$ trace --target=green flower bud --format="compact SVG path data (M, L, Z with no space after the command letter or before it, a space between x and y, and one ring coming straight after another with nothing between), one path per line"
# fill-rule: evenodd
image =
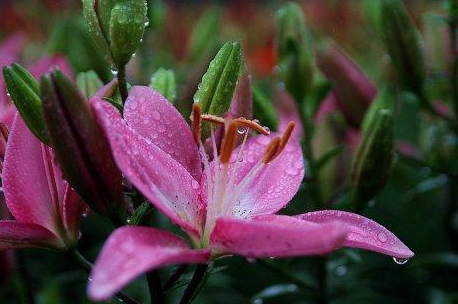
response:
M423 92L426 76L426 70L422 37L414 25L405 7L401 1L397 0L387 0L382 1L381 12L381 24L382 34L384 42L393 64L399 76L400 80L407 89L411 90L415 93L421 95Z
M383 188L387 181L391 169L394 145L394 131L392 114L389 110L383 109L378 111L374 118L369 130L364 135L361 143L358 148L353 166L352 179L354 204L357 211L363 210L367 203Z
M176 99L176 84L175 73L171 70L167 70L160 67L156 72L151 78L150 87L155 90L162 94L165 98L173 104Z
M78 87L84 95L88 99L92 97L103 85L103 83L96 73L97 72L95 72L91 70L90 71L77 74L76 83Z
M275 108L273 104L263 92L257 87L253 86L253 113L256 113L256 117L261 121L263 125L267 126L271 130L277 130L278 126L278 119Z
M395 88L391 87L386 87L380 90L378 94L366 112L361 124L361 130L363 134L366 134L370 128L380 109L385 109L392 110L394 106L394 103L397 97Z
M277 32L277 49L280 72L280 76L285 85L288 92L299 102L303 101L313 82L313 72L314 68L313 59L313 51L310 34L305 24L305 19L301 7L297 4L292 2L288 2L279 9L276 14Z
M241 64L241 48L239 43L235 42L228 42L221 48L215 57L211 62L206 72L203 76L198 89L194 96L194 102L199 103L203 113L222 116L229 108L239 75Z
M123 66L129 61L141 41L147 21L147 4L146 0L83 0L84 15L91 34L95 42L107 59L118 67Z
M23 119L32 133L44 143L49 144L49 140L43 115L42 104L40 97L40 91L38 82L27 70L18 64L13 64L13 65L2 68L6 86L12 100Z
M123 223L124 205L121 173L116 166L107 140L98 124L86 98L83 97L77 87L59 71L54 71L42 77L40 83L42 101L45 120L52 146L65 178L70 184L93 210L101 214L108 216L119 224Z

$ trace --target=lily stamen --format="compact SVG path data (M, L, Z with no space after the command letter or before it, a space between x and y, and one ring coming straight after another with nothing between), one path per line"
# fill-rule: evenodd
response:
M196 103L193 104L191 120L192 120L192 132L194 140L198 145L201 139L201 127L202 119L201 106Z
M220 163L225 164L229 163L231 156L236 144L237 140L237 134L238 126L237 122L234 121L229 124L221 145L220 154Z

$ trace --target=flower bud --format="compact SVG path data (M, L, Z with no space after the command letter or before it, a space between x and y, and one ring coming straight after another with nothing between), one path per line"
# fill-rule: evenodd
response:
M305 23L305 19L301 7L297 4L292 2L288 2L279 9L276 14L277 32L277 46L278 60L280 71L280 76L285 85L288 92L299 102L303 101L313 82L313 51L311 43L311 38Z
M381 10L382 34L385 45L400 79L404 86L415 93L422 95L426 77L426 69L424 57L423 43L422 38L418 31L415 27L405 7L401 1L397 0L386 0L381 2Z
M361 124L361 130L363 134L367 133L370 129L370 127L373 123L376 118L378 112L383 109L392 110L394 106L394 103L397 97L395 88L391 87L386 87L381 89L375 99L366 112Z
M103 85L103 83L96 73L97 72L95 72L91 70L90 71L84 72L78 74L76 79L76 83L78 87L83 94L87 99L91 98Z
M222 116L229 108L239 75L240 67L241 69L241 48L239 43L235 42L228 42L221 48L215 57L211 62L206 72L203 76L198 89L194 96L194 102L199 103L203 113L208 114L212 114L218 116Z
M3 68L3 73L8 92L18 111L32 133L44 143L49 144L49 139L47 133L43 115L42 104L39 96L40 92L39 85L36 79L24 68L18 64L14 64Z
M322 44L317 53L317 63L320 69L323 73L333 84L333 91L337 99L337 104L346 118L352 125L357 126L360 124L366 110L369 106L377 93L376 87L357 64L350 59L338 46L331 42Z
M371 125L369 130L365 133L357 151L353 167L352 179L353 189L353 197L356 210L359 211L363 210L366 205L384 186L388 179L392 163L394 145L393 143L394 139L393 120L392 114L389 110L383 109L377 112Z
M101 214L109 216L112 220L120 223L125 211L123 197L121 173L117 168L113 159L108 142L97 123L94 115L87 101L81 94L77 87L58 70L43 76L40 81L41 95L43 103L44 115L52 146L65 178L93 210Z
M85 19L92 37L97 45L107 58L118 67L123 66L129 61L141 41L147 21L147 2L144 0L113 0L109 1L93 0L83 0L83 7Z
M176 99L176 82L175 75L173 70L167 70L160 67L156 72L151 78L150 87L158 92L164 96L167 100L173 104Z

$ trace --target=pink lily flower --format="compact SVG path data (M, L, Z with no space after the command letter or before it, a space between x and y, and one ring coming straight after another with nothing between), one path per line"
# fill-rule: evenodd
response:
M20 56L24 43L24 37L19 34L17 34L10 37L0 44L0 64L0 69L13 63L20 61ZM55 55L46 57L39 60L28 68L31 74L36 78L40 77L51 69L51 68L56 66L60 68L66 76L72 78L73 76L72 70L69 64L63 56L59 55ZM9 128L11 125L16 112L16 109L6 92L6 86L3 78L3 74L0 70L0 122L5 123Z
M98 301L106 300L142 273L171 264L184 264L207 263L213 257L231 254L236 254L251 258L321 255L343 246L362 248L383 253L401 259L409 259L414 254L396 236L380 225L359 215L340 211L321 211L292 216L273 214L287 205L296 193L304 176L303 155L298 141L291 137L294 123L289 124L284 134L260 135L247 139L250 128L262 134L268 134L257 122L244 119L227 119L201 114L199 106L195 105L193 111L193 124L191 129L177 110L163 96L147 87L134 86L131 90L125 105L123 118L115 107L99 98L93 98L91 102L98 118L107 135L116 161L120 169L131 182L153 205L187 233L191 242L191 246L184 240L168 232L149 227L123 227L118 229L109 237L94 266L88 288L89 297ZM200 125L202 121L209 122L213 131L216 124L226 124L226 129L219 154L215 153L211 162L205 152L200 136ZM244 139L239 148L233 148L241 132Z
M0 220L0 250L28 247L44 247L58 249L72 248L79 237L79 222L86 208L84 203L62 178L62 174L54 158L52 149L40 142L28 129L18 113L14 120L8 140L2 174L2 185L7 207L15 220Z

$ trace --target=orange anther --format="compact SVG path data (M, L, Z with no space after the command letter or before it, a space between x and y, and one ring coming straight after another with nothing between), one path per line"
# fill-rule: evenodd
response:
M202 120L201 107L196 103L193 104L191 120L192 118L192 129L193 137L196 143L199 143L201 134L201 124Z
M291 121L292 122L289 122L285 131L281 138L281 141L279 147L275 156L273 157L276 157L282 152L289 140L295 127L295 123Z
M231 156L236 144L237 140L237 127L238 129L237 123L233 122L231 122L229 126L228 126L223 139L220 150L220 162L223 164L229 163Z
M273 160L276 156L276 152L277 152L280 145L281 139L281 138L277 136L275 137L274 137L268 145L266 149L262 160L264 164L267 164Z
M261 134L265 135L269 135L271 133L254 121L245 119L246 118L238 118L234 120L239 126L247 127Z

